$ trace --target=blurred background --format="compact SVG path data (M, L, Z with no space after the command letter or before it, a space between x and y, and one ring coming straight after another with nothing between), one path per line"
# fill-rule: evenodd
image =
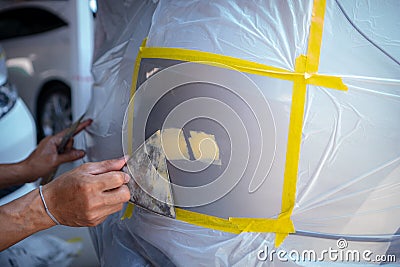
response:
M41 1L1 0L0 5L0 128L0 163L17 162L27 157L32 151L40 140L46 136L54 134L68 127L72 122L84 114L91 97L92 76L90 72L93 52L94 34L97 6L96 0L51 0ZM51 234L66 240L82 240L83 245L79 257L73 261L72 266L99 266L87 229L58 226L40 233L39 235ZM0 205L4 204L33 189L35 185L31 184L26 184L10 194L0 198ZM74 167L77 163L63 164L59 169L57 175ZM79 148L79 134L75 141Z

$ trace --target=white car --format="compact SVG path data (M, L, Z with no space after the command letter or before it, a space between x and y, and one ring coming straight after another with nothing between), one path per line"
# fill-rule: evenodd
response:
M23 101L18 95L14 85L9 82L8 78L4 51L0 45L0 130L0 141L0 163L11 163L20 161L27 157L36 147L36 129L34 119ZM0 206L24 194L35 188L33 183L23 185L17 190L17 187L9 188L9 191L1 190L4 194L0 195ZM4 193L9 193L6 197Z
M0 44L0 141L0 164L18 162L26 158L36 147L36 128L34 119L24 102L17 94L16 86L9 82L6 64L6 54ZM82 243L81 256L75 259L72 266L98 266L97 260L86 228L72 228L64 226L58 226L38 233L34 236L35 240L46 240L40 238L52 235L66 240L71 238L78 237L82 238ZM55 253L59 253L58 257L48 258L47 260L65 259L66 263L70 262L72 258L66 255L65 251L57 251L57 249L69 247L68 243L64 243L57 241L56 246L51 249L46 248L47 242L39 242L42 252L38 253L37 250L26 252L21 260L31 260L28 265L32 264L32 255L39 255L34 260L47 257ZM33 182L0 190L0 206L16 199L37 188L37 182ZM4 258L5 254L2 254L3 258L0 258L0 263ZM58 263L57 266L62 266Z
M70 125L72 120L83 113L90 98L90 90L92 79L90 72L90 67L92 54L93 24L93 15L90 11L88 2L72 0L68 1L9 1L0 3L0 39L8 56L7 65L9 72L10 80L14 82L18 88L20 96L23 98L37 122L38 138L54 134Z

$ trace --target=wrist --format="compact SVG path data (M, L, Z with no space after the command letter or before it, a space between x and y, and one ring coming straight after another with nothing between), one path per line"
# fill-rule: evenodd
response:
M25 177L29 171L23 162L18 162L20 163L0 164L0 188L3 188L11 186L19 185L25 183L27 179Z
M33 194L29 197L31 197L32 204L30 205L29 206L28 210L30 214L30 218L32 222L33 229L35 232L49 228L55 225L56 225L47 214L44 206L40 196L39 189L36 189L31 192L28 194Z
M43 205L38 189L36 189L20 198L9 203L3 206L2 210L4 214L13 225L15 229L18 229L19 235L23 234L23 238L32 234L39 231L49 228L55 225L55 224L47 214ZM17 235L17 233L9 233L12 234Z
M21 182L24 183L32 182L36 180L41 177L36 177L34 164L29 160L29 156L28 158L16 164L20 165L19 166L19 174Z
M47 214L56 225L60 225L60 224L53 214L52 214L48 208L48 206L47 206L45 198L44 199L43 188L42 190L43 186L41 184L39 187L39 193L42 203Z

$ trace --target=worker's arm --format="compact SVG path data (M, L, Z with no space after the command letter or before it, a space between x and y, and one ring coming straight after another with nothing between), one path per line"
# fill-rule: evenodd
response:
M10 186L34 181L41 177L44 177L54 171L55 171L58 166L63 163L73 161L82 158L85 154L83 150L77 150L73 148L73 138L70 139L63 154L57 154L57 147L61 142L63 136L67 130L65 130L55 135L47 137L41 141L36 149L24 160L20 162L12 164L0 164L0 189ZM80 124L75 132L77 134L86 127L91 124L92 120L86 120Z
M50 212L60 224L71 226L94 226L104 221L107 216L122 209L124 203L129 200L130 196L129 190L126 185L129 180L129 175L120 171L125 163L125 159L118 159L86 164L63 174L53 181L43 187L43 195L48 208ZM38 231L52 227L55 223L46 212L38 190L38 188L24 196L5 205L0 207L0 252L19 241Z

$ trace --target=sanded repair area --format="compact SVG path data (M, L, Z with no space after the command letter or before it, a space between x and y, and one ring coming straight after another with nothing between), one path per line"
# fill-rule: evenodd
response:
M189 160L188 146L184 137L182 129L172 128L158 130L152 135L132 154L123 170L131 175L132 178L128 184L131 194L131 202L141 207L158 214L173 218L176 216L174 206L173 195L171 187L167 164L167 160ZM193 152L195 160L203 162L221 165L221 161L219 158L219 149L213 135L202 132L194 131L190 131L189 144L190 148Z

